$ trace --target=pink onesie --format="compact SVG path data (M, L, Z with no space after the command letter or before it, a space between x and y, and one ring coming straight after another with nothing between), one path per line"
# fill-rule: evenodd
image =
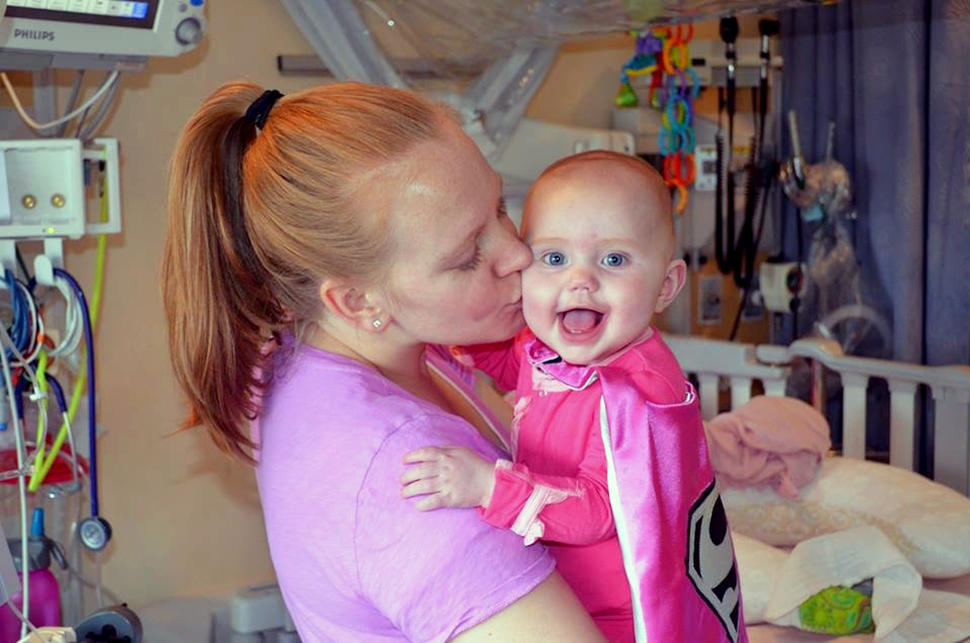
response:
M691 635L690 608L683 607L685 626L660 631L634 609L628 570L644 563L648 568L671 553L665 544L653 542L685 531L688 509L664 531L633 526L626 531L651 542L644 548L637 539L626 550L639 549L640 562L629 556L625 565L613 509L608 460L614 464L614 482L633 469L633 479L678 479L663 472L642 475L638 472L649 469L650 453L642 456L637 445L629 462L620 462L605 450L610 439L602 433L608 406L611 418L618 415L621 404L612 405L604 394L604 380L622 383L610 385L618 398L633 398L634 405L651 403L650 412L635 407L626 435L643 435L656 428L645 418L658 409L673 408L690 422L700 423L693 394L675 358L655 329L647 340L624 351L603 368L567 364L527 330L512 343L477 346L467 349L477 366L494 378L499 388L517 391L511 442L514 462L500 461L495 474L495 489L488 507L481 510L486 521L524 536L526 545L541 539L555 556L558 568L610 641L634 641L635 629L645 635ZM712 483L702 429L697 434L685 432L688 456L683 460L690 476L704 477L704 467ZM736 595L734 630L729 622L724 640L742 640L739 591L736 586L728 601ZM656 504L671 503L669 496L676 496L675 505L700 505L706 497L701 492L681 501L678 490ZM677 576L669 573L660 585L687 581L687 570ZM636 519L655 511L672 513L663 508L637 509ZM675 554L682 569L686 543ZM651 594L658 583L651 579L644 592ZM614 422L614 435L625 429ZM669 613L653 621L670 621ZM715 491L708 505L718 500ZM733 563L733 550L729 550L729 563ZM662 417L655 423L661 427L665 421ZM679 418L672 425L679 432Z

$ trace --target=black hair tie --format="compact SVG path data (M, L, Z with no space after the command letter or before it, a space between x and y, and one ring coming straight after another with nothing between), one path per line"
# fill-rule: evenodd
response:
M268 116L270 111L276 102L283 94L277 90L267 90L250 105L245 114L245 118L254 123L257 129L262 129Z

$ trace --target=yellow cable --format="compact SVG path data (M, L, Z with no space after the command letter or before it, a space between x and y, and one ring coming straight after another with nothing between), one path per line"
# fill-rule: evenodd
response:
M94 284L89 306L89 312L93 334L96 327L103 292L107 238L105 234L100 234L97 239L96 260L94 275ZM29 491L36 492L46 477L67 437L68 425L65 421L61 426L46 460L37 459L38 464L28 486ZM75 382L67 414L68 420L72 423L75 416L82 396L84 392L87 379L87 366L83 366ZM102 180L100 222L108 221L107 189L107 179L103 177ZM85 365L85 350L82 345L81 356L81 364ZM95 431L97 427L89 427L90 431Z
M46 350L41 349L38 360L38 365L35 371L35 377L40 391L44 396L41 400L41 404L46 408L48 405L46 395L48 391L48 387L46 377L46 371L48 359ZM46 418L46 413L39 413L38 416L36 438L35 462L43 462L45 448L47 423L44 421Z

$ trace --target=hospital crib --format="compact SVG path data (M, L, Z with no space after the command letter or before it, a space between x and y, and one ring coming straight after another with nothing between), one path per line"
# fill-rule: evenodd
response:
M919 386L928 388L933 407L934 447L934 480L970 496L970 366L924 366L887 360L844 355L836 341L815 338L800 339L787 346L746 344L691 336L665 335L666 339L685 372L697 378L702 415L706 421L721 411L737 407L751 398L753 391L771 395L785 395L787 384L797 361L806 360L810 371L811 403L824 414L824 402L834 379L842 392L842 454L847 457L866 459L867 389L874 379L883 379L887 383L890 397L889 406L890 465L910 470L914 467Z

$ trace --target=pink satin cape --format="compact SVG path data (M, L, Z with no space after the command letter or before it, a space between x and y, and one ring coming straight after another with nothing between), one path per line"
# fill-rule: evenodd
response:
M740 585L731 538L710 462L696 394L691 386L686 402L672 405L657 405L645 402L623 372L604 366L596 369L603 391L600 409L600 427L607 455L610 499L633 600L636 640L640 642L747 642L743 621Z

